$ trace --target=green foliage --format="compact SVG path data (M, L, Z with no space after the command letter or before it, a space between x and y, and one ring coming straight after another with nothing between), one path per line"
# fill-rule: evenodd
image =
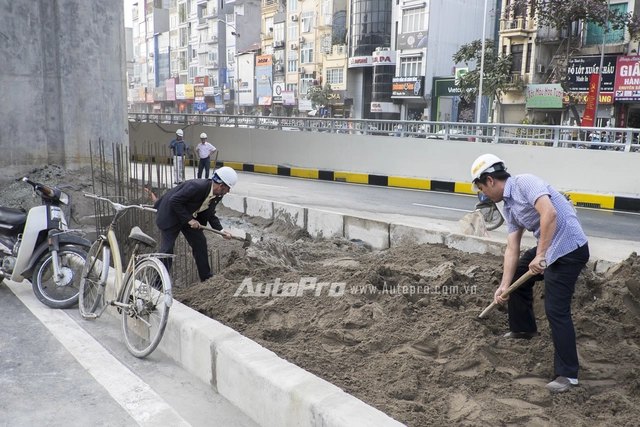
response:
M330 97L333 93L330 83L325 83L324 86L318 85L314 85L309 87L306 97L307 99L311 100L313 108L316 108L322 106L327 106L329 103Z
M523 83L511 83L511 71L512 59L510 55L502 56L498 56L494 49L494 41L488 38L485 42L483 89L483 95L496 96L501 92L505 92L507 89L512 88L520 90L524 89ZM463 97L470 99L477 97L479 90L481 58L482 58L482 40L475 40L468 44L462 46L453 56L453 62L457 64L464 63L467 67L470 62L476 62L476 69L471 69L461 77L458 84L462 91Z
M539 26L547 26L559 30L569 29L571 24L580 21L599 25L604 28L608 26L609 30L619 30L627 28L633 40L640 41L640 17L632 13L623 13L617 9L608 9L608 0L514 0L504 9L507 16L515 11L526 10L529 16L536 19Z

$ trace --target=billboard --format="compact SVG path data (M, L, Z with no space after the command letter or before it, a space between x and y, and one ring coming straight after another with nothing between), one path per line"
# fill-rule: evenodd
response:
M615 101L635 102L640 102L640 56L620 56L617 60L614 89L614 97Z
M424 76L412 76L408 77L394 77L392 80L392 97L414 97L423 96L424 86Z

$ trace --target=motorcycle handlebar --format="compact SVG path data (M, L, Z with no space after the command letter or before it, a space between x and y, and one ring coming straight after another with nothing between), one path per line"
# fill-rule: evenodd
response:
M53 197L56 195L55 194L54 190L42 184L31 181L28 177L24 177L23 176L22 181L27 183L33 186L36 191L38 190L42 192L45 196L49 197Z

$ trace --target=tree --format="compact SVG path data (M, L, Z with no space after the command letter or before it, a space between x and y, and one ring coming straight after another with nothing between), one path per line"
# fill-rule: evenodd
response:
M500 56L496 54L494 43L492 39L485 40L484 71L482 95L494 97L500 105L501 95L509 89L524 90L524 85L520 81L513 83L511 79L511 71L512 59L510 55L506 55ZM482 57L482 40L475 40L468 44L462 46L453 56L453 61L457 64L462 63L468 66L470 62L476 62L476 68L462 75L459 80L458 85L461 89L462 97L468 101L472 101L478 97L480 77L480 68ZM501 107L499 111L501 115L500 121L503 120L502 114L503 114Z
M572 50L572 29L577 27L578 22L597 25L605 29L605 38L607 32L611 31L627 29L632 40L640 41L640 17L632 13L624 13L615 8L608 9L608 0L513 0L505 9L505 15L520 15L519 11L527 11L530 18L535 19L539 27L548 27L554 29L560 34L564 32L569 36L565 55L560 72L556 79L562 86L565 92L569 94L570 102L570 108L577 122L582 121L575 107L576 101L568 89L566 78L568 65Z
M309 87L306 97L307 99L311 100L313 108L317 108L321 106L327 106L331 97L333 93L331 86L328 82L324 86L320 85L313 85Z

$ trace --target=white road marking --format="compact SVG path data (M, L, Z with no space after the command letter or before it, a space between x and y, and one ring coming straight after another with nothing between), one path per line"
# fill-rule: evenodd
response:
M6 280L8 287L22 302L78 361L109 393L131 416L140 426L149 427L164 425L171 426L190 427L190 424L186 421L172 408L147 384L123 365L62 310L51 309L45 306L37 300L31 291L31 286L27 286Z
M252 185L261 186L277 188L287 188L289 187L283 186L274 185L259 183L252 183Z
M463 209L451 208L439 206L429 205L416 203L412 203L412 205L417 206L432 208L437 209L448 210L462 212L468 213L473 211L467 209Z

